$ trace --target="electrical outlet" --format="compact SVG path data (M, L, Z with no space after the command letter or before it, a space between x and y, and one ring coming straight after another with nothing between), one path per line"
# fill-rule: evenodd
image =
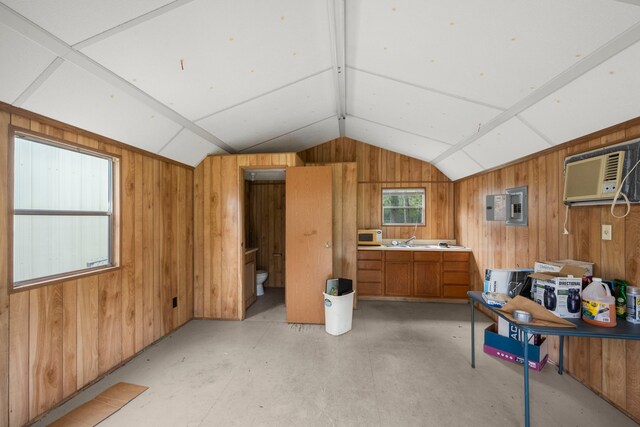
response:
M612 226L609 224L602 224L602 240L612 240Z

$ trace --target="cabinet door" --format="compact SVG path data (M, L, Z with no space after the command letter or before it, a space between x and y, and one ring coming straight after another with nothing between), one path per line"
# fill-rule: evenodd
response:
M326 280L332 276L333 251L332 246L332 168L327 166L312 167L289 167L286 171L286 282L285 290L286 306L286 315L288 323L324 323L324 302L322 293L326 286Z
M411 261L389 261L385 263L385 278L384 282L385 290L385 295L390 296L400 296L407 297L411 296Z
M440 297L442 288L441 273L441 262L415 261L413 265L413 296L418 297Z
M244 264L244 281L245 289L244 293L245 297L245 308L249 307L256 299L256 264L254 260L250 260Z

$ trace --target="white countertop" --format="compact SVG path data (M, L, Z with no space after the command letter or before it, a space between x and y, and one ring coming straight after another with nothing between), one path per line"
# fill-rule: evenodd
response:
M407 247L408 246L386 246L383 245L379 246L358 246L358 250L381 251L432 251L455 252L471 252L471 249L466 247L460 248L452 248L430 247L424 247L427 245L419 245Z

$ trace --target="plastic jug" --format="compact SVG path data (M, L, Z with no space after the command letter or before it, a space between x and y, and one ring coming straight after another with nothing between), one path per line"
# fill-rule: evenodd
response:
M609 286L603 283L601 279L593 277L593 282L584 289L582 293L582 317L583 321L594 325L606 327L612 327L616 326L615 298L611 293Z

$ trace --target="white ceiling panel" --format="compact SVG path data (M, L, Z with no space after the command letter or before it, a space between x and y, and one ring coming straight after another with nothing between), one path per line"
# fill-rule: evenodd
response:
M331 66L326 2L322 0L307 1L287 0L268 2L257 0L227 1L197 0L84 48L83 52L189 119L195 120L327 69Z
M111 0L107 1L99 0L57 0L53 1L33 0L2 0L3 3L68 44L72 45L167 4L173 0Z
M443 173L451 180L456 180L483 171L482 167L464 152L462 151L458 151L435 165Z
M179 131L180 127L175 123L159 115L150 108L83 70L70 63L63 63L24 104L24 108L49 117L152 152L156 152Z
M56 58L54 54L31 41L4 25L0 23L0 57L5 59L0 67L0 101L8 103L12 103Z
M464 151L484 168L488 169L545 149L551 146L548 142L517 118L512 118L498 127L489 132L464 148Z
M449 145L440 142L388 127L352 116L347 116L345 123L346 129L346 136L350 138L365 142L369 144L393 151L425 161L429 161L436 157L447 149Z
M640 20L640 8L634 5L608 0L541 0L537 1L517 0L489 0L480 2L441 0L411 0L390 2L383 0L353 0L347 2L347 64L352 67L380 74L504 108L513 104Z
M224 141L235 149L242 150L257 144L280 136L329 117L335 115L335 93L331 72L326 72L251 101L226 110L196 122L202 127Z
M209 153L230 152L299 151L343 135L426 161L432 161L453 179L506 163L546 147L640 116L640 80L635 76L640 68L640 2L628 0L488 0L481 2L458 0L347 0L343 21L341 3L330 0L191 0L87 1L0 0L0 55L6 60L0 72L0 100L192 165Z
M242 152L248 153L283 152L298 152L334 139L340 137L337 116L334 116L289 133L253 147L249 148Z
M183 129L158 153L163 156L191 166L197 166L208 154L226 154L223 150L187 129Z
M556 145L633 118L640 116L640 43L637 43L526 110L520 115L552 140Z
M347 93L347 109L349 114L450 144L457 142L476 132L479 126L497 115L502 111L453 97L354 70L348 70L347 78L349 83L349 89Z

